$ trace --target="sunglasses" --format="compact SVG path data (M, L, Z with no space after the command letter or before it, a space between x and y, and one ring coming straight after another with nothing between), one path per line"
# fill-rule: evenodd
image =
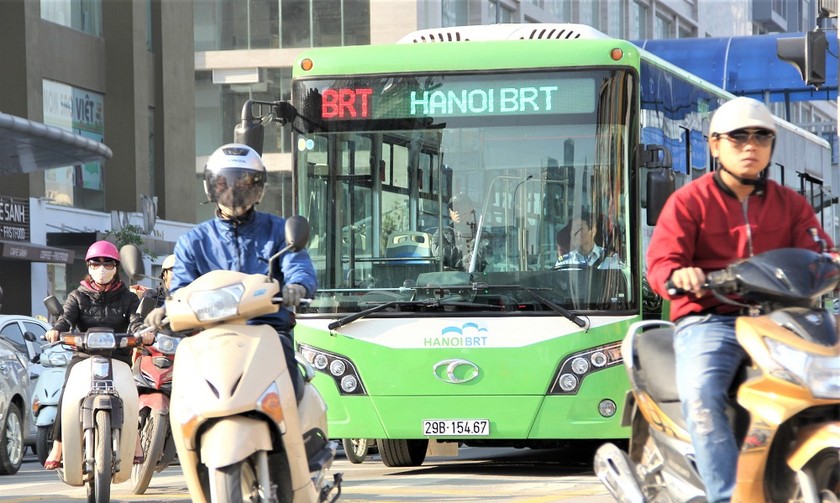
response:
M717 136L726 138L737 147L742 147L748 143L753 138L757 146L766 147L771 145L776 136L775 133L769 130L762 129L752 131L746 130L738 130L727 133L721 133Z
M101 262L99 261L89 261L88 266L95 269L103 266L107 270L112 270L116 267L116 263L112 261Z

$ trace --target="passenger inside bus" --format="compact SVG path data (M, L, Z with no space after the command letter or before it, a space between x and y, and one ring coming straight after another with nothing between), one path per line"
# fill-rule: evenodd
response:
M480 219L471 198L465 193L461 192L452 197L448 206L448 211L451 223L435 233L432 240L432 253L442 261L445 269L452 270L469 271ZM486 265L485 254L479 245L475 267L475 271L483 271Z

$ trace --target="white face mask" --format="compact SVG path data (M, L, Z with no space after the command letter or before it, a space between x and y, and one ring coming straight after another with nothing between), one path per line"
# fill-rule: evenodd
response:
M89 267L89 273L95 282L99 284L107 284L113 279L116 274L117 270L116 268L109 270L104 267L96 267L98 268Z

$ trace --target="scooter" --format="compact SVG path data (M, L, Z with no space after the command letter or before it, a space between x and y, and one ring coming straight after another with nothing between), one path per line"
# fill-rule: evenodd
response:
M132 491L136 494L144 494L154 473L162 471L176 459L176 451L169 427L169 406L175 355L181 337L157 333L153 345L143 347L137 354L132 369L139 394L139 429L140 441L145 457L144 462L133 466L131 478Z
M269 275L253 275L223 270L209 272L175 293L166 303L167 322L173 331L199 330L196 334L183 339L177 349L170 408L170 421L180 463L193 502L259 501L280 502L313 502L334 501L340 496L341 476L335 473L332 482L326 479L338 445L327 439L326 405L310 381L314 378L314 369L301 358L297 359L306 373L303 397L297 401L279 335L270 326L246 324L249 319L277 311L281 302L279 283L273 279L273 267L282 254L303 248L309 237L309 224L302 216L288 218L286 225L286 247L269 259Z
M65 332L60 334L60 341L74 351L81 351L91 356L73 366L66 381L61 415L63 464L58 470L59 479L71 486L86 486L88 502L103 503L110 501L111 483L125 482L131 475L137 432L138 393L129 366L124 362L112 359L112 352L118 348L130 348L143 343L135 334L117 333L105 328L93 328L83 333ZM56 308L48 305L52 314Z
M42 364L43 370L38 379L33 390L32 407L37 433L35 449L38 460L41 465L45 463L52 445L50 438L57 412L57 406L63 385L67 367L72 357L72 352L63 346L61 342L47 343L42 346L42 352L37 357L37 363Z
M739 304L749 313L736 321L736 337L750 358L731 391L732 403L730 418L740 447L734 502L836 502L840 496L840 345L835 317L820 306L820 298L838 287L840 280L840 267L828 255L801 249L771 250L707 274L707 288L723 302ZM632 427L628 453L609 443L599 447L594 460L595 473L618 502L705 502L704 487L694 464L694 453L680 406L674 376L673 324L662 321L641 321L631 326L621 348L632 386L624 411L623 424Z

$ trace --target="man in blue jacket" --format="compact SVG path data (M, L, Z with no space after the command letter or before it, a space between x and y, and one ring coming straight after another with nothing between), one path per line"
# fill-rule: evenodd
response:
M266 181L266 170L258 153L248 146L240 144L227 144L216 150L209 158L204 170L204 186L209 202L217 204L216 217L200 224L177 240L174 252L176 258L171 283L170 294L206 273L215 270L230 270L253 274L268 274L269 258L285 247L285 219L271 214L255 210L254 206L262 199ZM303 391L302 378L294 357L292 330L294 326L294 314L289 308L299 305L301 299L313 296L317 288L316 273L308 252L304 250L286 253L279 258L280 264L274 268L275 275L282 287L283 306L275 313L250 320L251 324L269 324L277 330L284 345L286 362L299 400ZM146 326L159 326L165 312L159 307L146 318Z

